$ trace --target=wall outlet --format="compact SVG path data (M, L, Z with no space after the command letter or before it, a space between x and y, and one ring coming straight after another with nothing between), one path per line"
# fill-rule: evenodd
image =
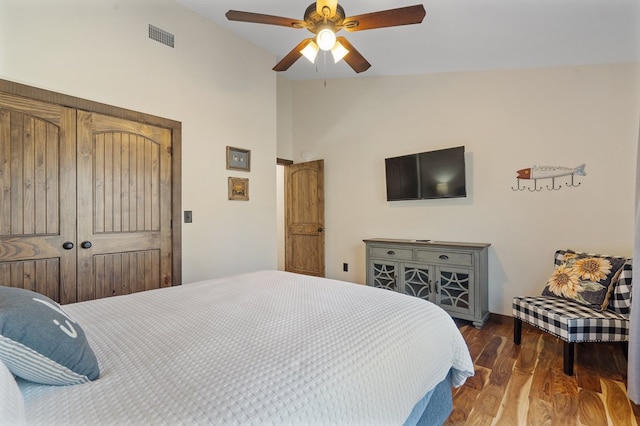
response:
M348 263L343 263L343 270L344 272L348 272Z
M192 211L184 211L184 223L192 223Z

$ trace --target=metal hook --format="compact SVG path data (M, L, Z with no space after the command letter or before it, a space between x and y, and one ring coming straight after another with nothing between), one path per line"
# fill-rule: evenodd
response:
M577 187L581 184L580 182L576 184L574 184L574 174L571 174L571 184L567 184L567 186L572 187Z
M555 177L552 177L552 184L550 188L549 185L546 185L547 189L552 190L558 190L562 187L561 186L560 184L556 189L555 184Z
M538 188L537 185L537 179L534 179L534 187L533 189L529 188L527 189L531 192L540 191L543 189L542 187Z
M517 191L522 191L526 189L526 187L520 187L520 179L517 178L517 188L511 187L512 190Z

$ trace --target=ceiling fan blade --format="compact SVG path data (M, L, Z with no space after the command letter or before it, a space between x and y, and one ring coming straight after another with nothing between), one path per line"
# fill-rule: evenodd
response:
M306 22L296 19L256 13L233 10L229 10L225 15L228 20L255 23L274 25L297 28L306 28Z
M273 71L285 71L291 67L302 55L301 51L314 39L309 38L302 41L295 47L283 58L273 67Z
M371 64L364 58L346 38L341 36L342 37L337 37L337 41L341 43L349 52L343 58L346 63L357 73L363 72L370 68Z
M416 5L405 7L387 10L369 13L345 18L343 22L343 28L347 31L360 31L364 30L388 27L421 23L425 16L426 12L423 5Z
M328 16L329 18L333 17L336 13L338 2L337 0L317 0L316 3L316 11L320 16L324 16L323 11L324 7L328 7L330 11Z

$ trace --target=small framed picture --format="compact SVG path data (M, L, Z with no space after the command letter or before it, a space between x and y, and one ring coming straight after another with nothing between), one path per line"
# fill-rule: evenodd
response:
M229 200L238 200L249 201L249 178L228 177L228 196Z
M226 168L230 170L250 171L250 150L249 150L228 146L226 148Z

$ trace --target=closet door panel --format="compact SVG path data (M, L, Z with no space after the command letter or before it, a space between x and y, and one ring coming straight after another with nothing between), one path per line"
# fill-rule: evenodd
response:
M171 132L167 129L142 124L122 119L79 111L78 117L78 239L80 246L78 253L79 301L152 289L171 285Z
M76 233L75 162L75 144L76 118L74 110L6 94L0 93L0 285L19 287L39 292L61 303L76 302L76 261L75 238Z

